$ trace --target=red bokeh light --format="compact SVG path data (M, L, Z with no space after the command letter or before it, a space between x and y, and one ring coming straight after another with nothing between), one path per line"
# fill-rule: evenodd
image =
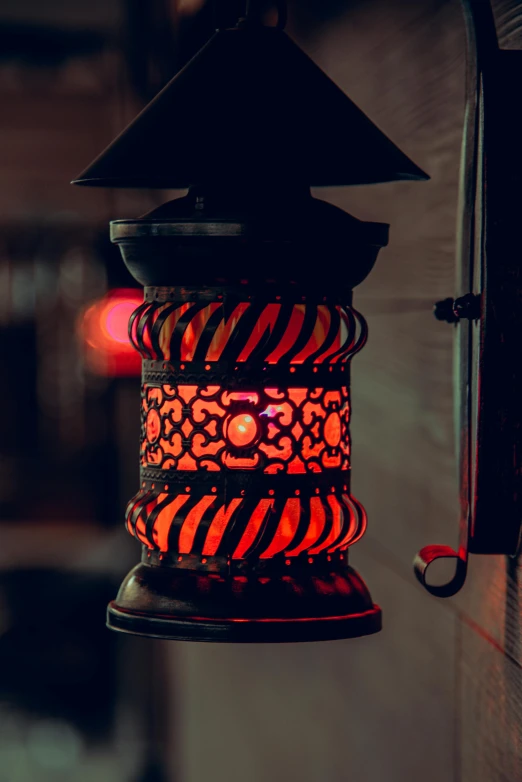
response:
M115 289L97 301L88 306L79 319L78 329L85 356L86 363L90 370L96 374L107 376L139 376L141 372L141 359L129 340L128 325L131 314L143 300L141 292L133 289Z
M116 342L129 345L128 326L129 320L136 307L136 303L134 300L126 299L124 300L115 302L110 299L105 308L105 329L108 336Z

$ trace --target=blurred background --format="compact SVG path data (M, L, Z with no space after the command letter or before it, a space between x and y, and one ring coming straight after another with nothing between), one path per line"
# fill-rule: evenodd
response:
M139 365L125 342L126 319L141 294L108 239L109 219L137 216L173 197L173 193L81 189L68 185L209 37L217 22L234 24L243 4L234 0L0 0L0 373L0 782L163 782L289 782L414 782L515 782L522 779L522 694L517 567L500 558L475 559L465 592L450 601L435 601L414 584L410 560L424 543L456 543L457 501L452 427L451 328L432 319L432 303L453 293L453 251L464 88L464 33L459 0L291 0L287 31L381 128L433 178L429 183L404 183L315 193L361 218L392 223L390 247L380 255L377 268L356 293L356 305L370 321L370 343L354 362L353 487L370 514L370 532L351 557L384 610L384 633L367 639L319 644L241 647L160 642L115 635L105 629L105 607L140 551L122 528L123 510L138 484ZM495 0L494 9L503 46L522 45L522 4L513 0Z

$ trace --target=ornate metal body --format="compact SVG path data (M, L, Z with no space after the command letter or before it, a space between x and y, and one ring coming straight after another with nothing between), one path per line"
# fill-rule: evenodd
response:
M364 533L365 513L349 492L350 445L349 359L365 344L366 328L361 318L352 308L290 300L275 296L271 302L243 292L240 299L227 289L203 292L147 289L145 305L137 310L130 324L133 341L144 357L142 399L141 490L127 507L128 530L145 544L153 561L185 562L198 569L201 563L221 572L261 572L271 558L290 567L298 556L311 565L320 554L328 561L341 554Z
M329 284L288 279L288 262L279 281L238 281L228 268L229 283L207 287L171 287L146 285L144 301L132 315L129 326L130 340L143 359L142 391L141 488L127 506L126 529L143 544L142 562L123 584L116 601L108 608L110 627L164 637L216 640L302 640L367 634L380 629L380 610L373 604L364 583L347 564L347 549L365 533L367 513L350 492L350 360L366 343L367 327L361 315L351 307L351 290L342 284L334 295ZM125 258L146 272L138 256L147 256L149 275L164 262L165 245L156 238L161 232L180 262L193 252L193 245L184 246L189 223L203 253L212 253L215 239L207 228L215 219L200 209L198 217L172 216L188 208L187 202L170 206L171 216L160 222L155 214L141 221L113 223L113 238L121 243ZM359 232L376 243L359 256L363 265L386 238L385 226L359 224ZM239 224L221 220L220 235L232 240ZM295 254L295 243L286 238L283 252L289 258ZM321 211L322 203L307 198L305 209ZM249 251L243 239L237 239L244 253ZM238 236L248 233L246 220ZM361 274L354 261L352 275ZM201 207L204 199L192 201Z
M427 178L283 33L248 16L233 30L221 30L75 182L84 185L176 188L193 185L187 197L169 203L144 218L112 222L112 236L133 276L146 287L145 300L131 319L130 336L143 358L141 488L127 508L126 528L143 543L143 561L127 577L108 611L108 626L118 630L166 638L236 641L290 641L350 637L379 631L382 617L360 576L348 566L347 549L363 535L367 516L350 491L350 359L366 342L366 322L351 306L352 289L366 277L387 240L388 226L363 222L310 196L310 185L353 184Z

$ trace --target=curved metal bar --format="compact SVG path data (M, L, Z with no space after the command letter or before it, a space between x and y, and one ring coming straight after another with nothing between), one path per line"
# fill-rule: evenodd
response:
M462 0L466 27L467 46L466 93L465 115L461 154L456 256L457 264L457 296L466 296L473 288L474 272L481 248L475 246L475 235L482 236L485 222L485 204L476 195L482 191L484 172L484 99L485 83L498 53L498 44L493 13L489 0ZM472 376L472 326L469 320L459 320L456 329L455 428L457 437L456 448L459 463L460 503L459 546L457 551L446 545L432 545L424 547L414 559L414 572L420 583L432 594L439 597L450 597L459 591L466 579L473 516L472 401L471 396ZM430 585L427 580L428 567L437 559L454 559L456 567L453 578L445 585Z
M415 574L418 580L427 591L431 594L438 597L450 597L457 593L462 587L465 581L467 573L468 556L468 552L467 548L458 552L449 546L436 544L424 547L416 556L414 560L414 568ZM427 571L432 563L441 559L450 559L455 560L456 567L454 576L448 583L440 585L433 585L428 583L427 578Z

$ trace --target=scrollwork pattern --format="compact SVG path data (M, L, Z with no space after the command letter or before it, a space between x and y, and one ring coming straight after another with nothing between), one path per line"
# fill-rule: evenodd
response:
M315 473L330 469L348 470L350 455L349 428L350 409L348 388L344 387L337 390L292 388L284 389L267 388L254 390L230 391L219 386L171 385L145 385L142 392L142 436L141 463L143 467L156 467L164 470L219 471L228 469L261 470L267 474L285 473L292 474ZM227 421L241 413L254 416L259 426L260 437L248 448L236 448L226 436Z

